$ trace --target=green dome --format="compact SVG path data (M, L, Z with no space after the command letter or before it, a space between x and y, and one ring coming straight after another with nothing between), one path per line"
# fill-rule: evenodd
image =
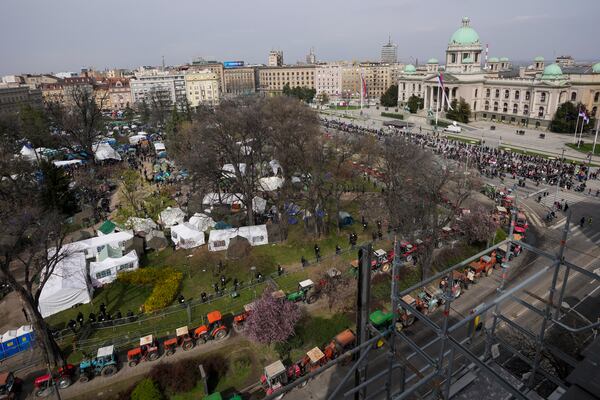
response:
M545 67L542 76L541 80L552 80L563 79L563 74L561 69L559 65L555 63L554 63Z
M450 39L449 44L467 45L474 44L479 44L480 41L478 33L472 28L469 26L470 20L468 17L464 17L462 21L462 27L454 32Z
M499 62L499 59L496 57L491 57L489 60L489 62Z
M542 62L544 61L544 57L540 56L538 56L534 58L534 61L537 62Z
M508 62L509 60L509 58L505 57L501 57L499 60L502 62Z
M592 68L592 72L595 73L600 73L600 62L599 62L595 64L594 64Z
M439 63L438 59L434 58L430 58L427 62L427 64L439 64Z
M416 73L416 67L411 64L409 64L405 66L403 72L406 74L412 74Z

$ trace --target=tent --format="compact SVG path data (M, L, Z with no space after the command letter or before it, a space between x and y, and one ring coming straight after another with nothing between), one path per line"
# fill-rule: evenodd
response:
M199 231L204 232L210 228L213 228L216 224L214 220L209 216L203 213L196 213L189 219L188 223L192 226Z
M245 237L252 246L268 244L268 234L266 225L254 225L256 226L251 226L218 230L211 230L208 243L209 251L217 251L226 250L229 246L230 240L237 236Z
M85 255L81 252L76 252L67 255L57 264L52 274L47 281L42 290L39 300L39 310L44 318L81 303L85 304L91 301L93 291L88 282L86 275L86 260Z
M164 143L160 142L154 142L153 145L156 153L158 153L166 151L166 147L165 147Z
M221 170L225 172L224 176L225 175L235 176L236 174L235 170L235 166L232 164L224 164ZM246 171L246 165L245 163L241 163L237 165L240 172L241 176L244 176Z
M145 236L146 244L146 249L160 250L165 248L168 246L168 242L163 232L158 230L152 230Z
M255 213L264 214L264 213L266 209L267 201L261 197L255 196L253 199L252 208Z
M129 137L129 144L131 145L135 145L139 144L140 141L144 141L147 139L145 134L140 133L140 134L133 135Z
M28 161L33 162L37 161L38 157L42 157L40 153L39 149L35 150L28 145L24 145L20 150L20 154L24 159Z
M203 245L205 242L204 232L198 230L193 226L188 223L183 223L171 227L171 239L176 246L186 249L193 248Z
M282 173L282 168L278 160L271 160L269 163L269 164L272 169L274 175L278 175L281 171Z
M343 227L348 226L353 224L354 221L352 217L349 213L344 211L340 211L338 214L339 227Z
M183 223L186 215L180 208L176 207L174 208L168 207L161 212L159 218L159 222L165 227L170 227L174 225Z
M148 218L130 217L125 224L128 228L132 229L135 234L142 232L147 235L153 230L158 229L158 226L152 219Z
M244 198L243 194L239 193L234 194L232 193L207 193L203 199L203 205L215 205L222 204L231 205L234 203L238 203L242 202Z
M138 269L139 265L139 260L136 251L131 251L122 257L114 258L107 258L99 262L90 262L90 274L93 286L98 287L114 281L117 277L117 273Z
M112 148L110 144L105 142L100 142L102 143L97 144L96 148L94 152L96 160L101 161L109 159L117 160L121 160L120 154L113 148Z
M53 164L57 167L63 167L73 165L78 165L83 163L83 161L81 160L66 160L62 161L53 161Z
M260 178L259 181L259 187L264 191L275 191L283 186L284 180L285 179L281 178L275 176L273 177L268 177Z

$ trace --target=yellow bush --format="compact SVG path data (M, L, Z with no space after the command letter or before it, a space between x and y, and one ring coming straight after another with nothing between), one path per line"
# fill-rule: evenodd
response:
M155 311L166 307L170 305L179 291L180 285L184 274L171 267L166 268L145 268L125 273L119 275L118 279L126 283L137 285L152 285L153 289L150 295L144 302L144 310L147 312Z

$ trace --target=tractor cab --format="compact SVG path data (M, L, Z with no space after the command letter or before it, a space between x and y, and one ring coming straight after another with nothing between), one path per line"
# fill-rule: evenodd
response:
M469 264L469 268L474 275L472 281L474 282L476 278L479 278L484 272L487 276L491 276L493 272L493 268L496 263L496 252L494 251L489 255L485 255L481 257L479 261L474 261Z
M314 303L317 298L316 294L314 293L315 283L311 279L307 279L298 283L298 291L287 294L287 300L293 302L303 301L309 304Z
M236 332L240 332L244 330L246 320L253 310L255 306L254 301L253 303L249 303L244 305L244 311L239 314L235 315L233 319L233 327Z
M440 288L432 287L425 287L418 295L417 299L415 299L416 304L418 308L427 314L429 314L435 311L439 305L443 304L443 293Z
M222 315L219 311L215 310L208 313L207 316L207 324L202 325L195 329L194 334L194 338L201 343L205 343L209 340L219 340L225 338L227 335L228 331L222 320Z
M373 257L378 268L388 263L388 254L385 250L381 249L376 249L378 250L373 251Z
M399 313L398 318L396 325L396 330L400 331L404 328L411 326L415 321L416 317L409 309L399 306L398 309ZM404 302L417 309L417 300L410 295L406 295L401 298Z
M70 386L76 371L75 365L67 364L66 366L58 369L58 373L54 376L47 374L37 377L34 381L36 397L46 397L53 393L56 385L61 389L64 389Z
M527 219L524 213L523 212L519 212L517 213L516 222L514 227L514 231L518 233L525 233L525 232L528 228L528 224Z
M417 246L414 245L406 241L401 241L400 244L400 254L402 258L404 258L407 262L411 262L413 258L413 253L417 251Z
M117 358L113 345L99 348L96 357L92 359L88 359L81 361L79 366L80 374L79 382L88 382L92 377L100 375L107 377L116 373L118 369L117 366Z
M18 393L21 391L22 381L18 378L16 378L12 372L4 372L0 374L0 399L5 400L11 400L16 398Z
M261 383L267 395L270 395L280 389L288 383L288 378L287 371L284 365L281 360L279 360L265 367L264 373L261 377Z
M175 353L177 347L181 347L184 351L188 351L194 347L194 343L192 338L190 337L188 327L184 326L176 329L176 337L168 339L163 342L163 347L167 356L171 355Z
M302 361L302 365L304 373L309 372L313 372L319 368L327 362L325 355L319 348L320 347L315 347L307 352L306 355Z
M128 351L127 355L129 367L133 367L137 365L143 361L154 361L159 358L158 342L154 339L153 335L148 335L140 338L140 343L139 347Z
M352 330L346 329L335 336L331 342L324 348L323 352L327 360L327 361L332 360L336 358L341 354L355 346L356 336Z

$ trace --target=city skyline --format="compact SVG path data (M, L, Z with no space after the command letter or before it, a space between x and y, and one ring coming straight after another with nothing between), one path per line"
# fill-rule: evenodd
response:
M249 63L264 64L271 49L283 49L285 62L291 64L304 59L312 46L319 60L379 60L381 47L390 35L398 47L398 61L409 63L434 57L442 59L450 35L459 25L463 15L469 16L483 43L490 45L490 56L507 56L514 60L529 60L538 55L551 59L559 55L567 54L579 59L594 61L600 57L591 46L586 45L594 36L594 16L600 12L600 3L586 0L571 8L560 7L557 0L520 2L509 0L499 9L490 10L482 1L462 0L449 5L441 1L430 1L428 7L417 6L414 2L385 0L369 5L354 1L346 2L334 1L324 4L311 0L298 7L285 8L271 0L265 0L250 4L238 3L232 12L230 4L199 4L189 1L179 2L176 8L158 0L149 0L142 8L130 1L107 0L94 6L69 0L50 5L40 0L25 0L6 3L0 21L0 35L19 39L5 40L0 44L3 61L0 65L0 74L78 71L82 67L92 66L100 70L113 67L132 68L142 65L159 65L163 55L168 65L184 64L197 57L220 60L243 60ZM207 20L203 15L215 15Z

